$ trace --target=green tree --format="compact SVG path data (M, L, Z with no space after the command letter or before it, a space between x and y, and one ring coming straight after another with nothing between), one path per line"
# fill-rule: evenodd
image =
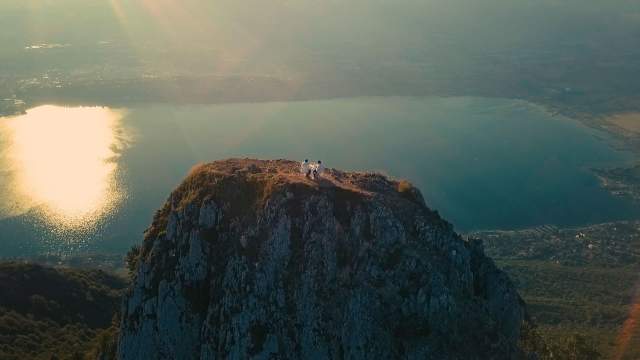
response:
M126 265L130 276L133 276L135 273L137 268L141 253L141 247L138 245L134 245L129 251L126 256L125 259Z

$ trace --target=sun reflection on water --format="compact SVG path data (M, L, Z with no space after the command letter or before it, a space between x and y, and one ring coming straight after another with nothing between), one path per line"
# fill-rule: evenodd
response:
M68 108L56 106L42 106L28 110L26 115L6 119L3 125L9 143L4 159L11 175L11 183L9 191L13 193L14 208L22 210L36 208L44 212L49 221L54 222L57 228L77 229L90 227L115 208L125 195L118 183L118 165L117 161L121 147L125 144L121 132L122 112L100 107L86 107Z

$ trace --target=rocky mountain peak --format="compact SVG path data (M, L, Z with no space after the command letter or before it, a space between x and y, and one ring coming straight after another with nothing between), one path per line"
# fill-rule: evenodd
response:
M485 256L480 242L462 240L438 214L427 207L419 191L406 181L396 181L379 174L346 172L329 169L318 182L301 176L298 163L285 160L266 161L233 159L196 166L159 211L145 236L134 280L123 304L118 354L119 359L328 358L404 358L459 359L516 358L521 355L518 344L524 313L523 303L507 277Z

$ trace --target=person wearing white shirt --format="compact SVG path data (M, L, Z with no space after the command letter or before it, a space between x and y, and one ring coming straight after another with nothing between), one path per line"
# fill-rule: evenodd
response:
M323 161L318 160L317 164L314 166L313 173L314 177L312 178L317 179L321 176L325 169L324 164L321 162Z
M305 175L305 177L310 177L311 173L311 169L310 164L308 159L305 159L301 164L301 173Z

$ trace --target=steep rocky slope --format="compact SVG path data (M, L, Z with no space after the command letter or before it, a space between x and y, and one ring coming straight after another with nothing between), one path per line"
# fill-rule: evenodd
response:
M198 166L172 194L163 208L157 213L142 245L134 281L123 303L118 355L119 359L153 359L342 358L501 359L520 358L518 342L525 306L507 277L484 255L481 243L464 241L434 212L427 208L419 191L408 183L394 181L378 174L329 171L319 183L297 174L297 163L289 161L229 160Z

